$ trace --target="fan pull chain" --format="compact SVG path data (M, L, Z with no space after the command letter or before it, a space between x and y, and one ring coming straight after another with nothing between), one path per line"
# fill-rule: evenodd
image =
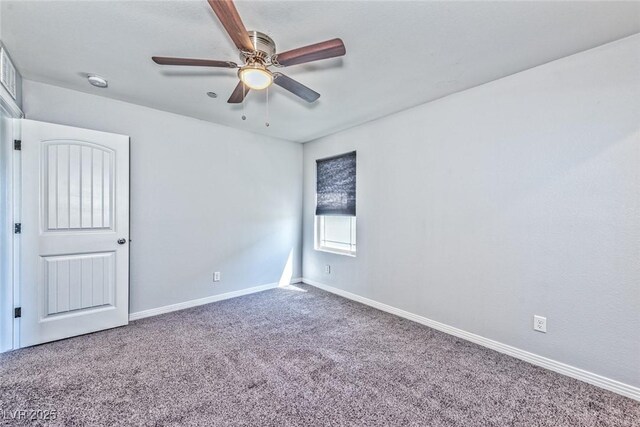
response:
M270 126L269 119L269 89L267 86L266 91L266 117L265 126L268 127Z
M245 109L245 96L246 98L245 90L245 86L243 82L242 85L243 96L242 101L242 120L246 120Z

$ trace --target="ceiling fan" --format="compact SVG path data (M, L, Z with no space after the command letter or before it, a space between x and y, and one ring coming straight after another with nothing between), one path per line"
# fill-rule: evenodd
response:
M156 63L162 65L196 66L238 69L238 76L240 81L229 98L227 103L241 103L250 89L257 90L267 89L273 83L287 90L308 102L314 102L319 98L320 94L291 78L279 72L272 72L269 67L284 67L346 55L346 51L342 40L337 38L280 53L276 52L275 42L266 34L256 31L247 31L232 0L208 0L209 4L236 46L240 53L240 58L244 65L238 65L236 62L202 59L163 57L153 56L152 60Z

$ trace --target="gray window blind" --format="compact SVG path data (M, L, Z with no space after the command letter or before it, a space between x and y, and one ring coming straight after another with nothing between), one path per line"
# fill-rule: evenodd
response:
M316 215L331 215L356 216L356 151L328 158L317 160L317 164Z

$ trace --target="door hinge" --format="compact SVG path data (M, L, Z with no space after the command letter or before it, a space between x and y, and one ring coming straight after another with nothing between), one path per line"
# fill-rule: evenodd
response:
M14 226L14 234L21 234L21 223L15 223Z
M15 307L14 310L14 318L20 318L21 316L21 307Z
M21 150L21 140L14 140L14 150Z

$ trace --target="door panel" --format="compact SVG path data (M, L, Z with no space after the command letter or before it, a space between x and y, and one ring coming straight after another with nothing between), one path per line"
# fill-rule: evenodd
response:
M22 120L22 127L22 265L22 283L20 331L20 347L27 346L127 324L128 320L129 222L129 138L125 136L32 121ZM125 245L116 243L120 239L124 239Z
M44 182L44 201L47 222L45 227L47 231L57 230L111 228L112 211L114 192L113 178L115 174L114 151L92 146L86 143L74 143L50 141L42 144L44 164L44 174L48 177Z
M42 257L44 262L44 294L46 298L47 316L53 315L70 311L94 308L114 304L113 297L115 293L115 252L65 256L48 256Z

